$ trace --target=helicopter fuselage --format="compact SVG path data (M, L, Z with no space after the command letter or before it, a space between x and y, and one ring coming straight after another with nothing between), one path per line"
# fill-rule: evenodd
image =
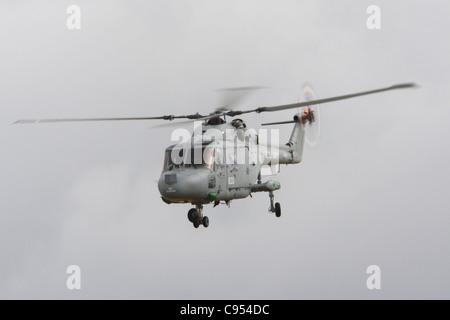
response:
M290 144L279 146L277 129L269 134L268 130L257 132L252 129L247 129L243 122L228 123L202 126L202 133L193 134L190 141L168 147L165 154L164 167L158 182L158 187L163 201L167 203L189 203L200 205L213 202L217 204L224 200L227 204L230 200L246 198L253 192L272 191L279 189L281 184L272 182L267 185L261 181L261 170L263 166L276 173L280 164L292 164L301 162L301 153ZM302 130L301 125L297 123L297 130Z

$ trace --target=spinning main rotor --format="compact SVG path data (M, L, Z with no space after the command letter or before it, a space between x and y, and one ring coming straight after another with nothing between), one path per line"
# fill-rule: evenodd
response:
M225 105L215 110L214 112L207 115L202 115L198 113L185 115L167 115L152 117L128 117L106 118L72 118L50 119L26 119L18 120L12 124L50 123L67 122L84 122L107 121L121 121L144 120L166 120L171 121L179 119L198 120L198 121L224 117L233 117L253 113L273 112L298 108L305 107L310 107L316 105L367 95L393 90L418 87L415 83L403 83L384 88L356 93L333 97L300 102L292 104L264 107L259 107L254 109L244 110L235 110L231 109L232 105L237 103L237 101L241 99L242 95L227 105ZM233 91L240 92L257 89L261 89L261 87L246 87L242 88L226 89L229 91ZM287 122L277 122L266 124L264 125L275 124L291 123L292 121ZM310 114L314 117L314 112Z

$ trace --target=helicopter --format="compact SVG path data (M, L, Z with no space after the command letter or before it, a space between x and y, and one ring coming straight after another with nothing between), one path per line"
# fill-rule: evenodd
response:
M272 175L278 172L279 165L299 164L302 160L305 143L311 130L318 129L314 126L320 123L319 105L331 102L393 90L418 87L415 83L404 83L373 90L321 99L312 99L312 92L304 92L304 100L296 103L243 110L236 110L228 105L217 109L209 114L167 115L152 117L90 118L34 119L18 120L12 124L101 121L165 120L169 121L185 119L174 123L194 122L194 130L191 136L181 134L173 140L180 143L165 148L163 168L158 183L158 187L162 201L168 204L190 204L194 206L187 213L188 219L196 229L202 224L206 229L209 225L209 218L202 213L205 205L211 204L215 207L222 203L230 206L230 201L246 198L257 192L268 192L270 203L268 211L274 213L276 217L281 217L281 204L274 201L274 192L281 188L281 183L273 180L262 181L263 169L270 168ZM293 125L291 134L287 143L279 145L277 133L268 141L267 132L258 132L254 129L248 128L241 116L256 113L274 112L292 109L298 109L291 120L265 123L261 126L275 126L289 124ZM248 91L257 87L243 87L231 89L233 91ZM227 118L233 119L227 123Z

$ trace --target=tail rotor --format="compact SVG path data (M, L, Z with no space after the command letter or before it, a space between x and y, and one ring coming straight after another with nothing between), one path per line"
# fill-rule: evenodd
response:
M316 147L318 143L320 135L321 129L320 109L319 105L308 106L299 108L299 115L306 115L307 122L306 125L305 140L307 145L312 148ZM299 102L305 102L310 101L315 99L315 93L314 89L312 85L308 83L304 83L302 86L301 96L300 94Z

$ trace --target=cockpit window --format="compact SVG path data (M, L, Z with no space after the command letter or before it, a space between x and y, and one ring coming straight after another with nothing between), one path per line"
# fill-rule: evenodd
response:
M172 148L166 151L164 163L164 170L171 170L175 168L194 168L203 167L211 169L214 164L214 147L205 146L207 147L199 148L184 149L180 148Z

